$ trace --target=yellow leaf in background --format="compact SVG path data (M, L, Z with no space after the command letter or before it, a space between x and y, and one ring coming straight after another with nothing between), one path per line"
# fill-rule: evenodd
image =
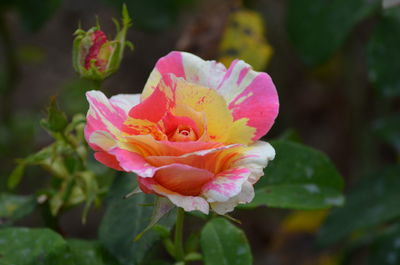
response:
M261 71L265 69L272 55L273 51L272 47L270 46L265 37L265 31L263 18L258 12L242 9L236 11L229 16L226 27L221 40L219 51L219 60L228 68L233 60L239 58L252 65L253 69L257 71Z
M328 211L324 210L320 210L316 211L295 211L285 218L281 226L284 233L305 233L303 232L313 233L317 231L327 215Z

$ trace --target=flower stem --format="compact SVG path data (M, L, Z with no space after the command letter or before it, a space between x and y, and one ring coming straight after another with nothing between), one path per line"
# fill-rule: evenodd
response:
M102 89L102 84L103 80L91 80L92 84L92 89L101 91Z
M178 208L177 218L175 228L175 254L177 261L184 261L184 256L183 241L182 236L183 238L183 229L184 215L184 211L182 208Z

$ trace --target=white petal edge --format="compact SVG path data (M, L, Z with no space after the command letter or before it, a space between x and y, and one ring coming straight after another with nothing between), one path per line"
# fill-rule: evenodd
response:
M237 160L232 164L232 167L243 167L247 168L251 170L251 174L248 179L251 184L255 184L264 174L263 169L268 165L269 161L272 161L275 157L275 150L272 145L267 142L261 141L256 141L255 143L249 146L249 150L245 152L243 156Z
M231 198L227 201L223 202L215 202L210 204L212 209L218 214L222 215L227 213L233 211L235 207L239 204L243 204L248 203L252 201L255 195L253 185L249 182L247 181L243 183L241 191L239 194Z
M125 112L127 114L128 114L131 108L139 104L140 102L140 100L141 94L120 94L113 96L108 100L110 101L112 105L122 108Z
M204 198L196 196L184 196L176 194L170 194L164 193L166 194L161 194L167 197L173 204L184 209L187 212L197 210L202 212L207 215L209 214L209 205L207 201Z

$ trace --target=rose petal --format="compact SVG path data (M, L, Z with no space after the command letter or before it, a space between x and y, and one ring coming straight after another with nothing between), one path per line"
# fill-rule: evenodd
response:
M90 91L86 93L90 106L87 116L87 121L84 132L85 132L85 137L89 145L96 151L100 151L100 153L95 153L95 158L100 162L115 169L121 170L116 159L113 155L104 153L103 151L107 151L117 145L116 139L120 136L124 121L127 117L128 108L135 105L138 101L138 95L118 95L113 97L109 100L101 91Z
M170 103L171 101L166 94L166 91L164 91L160 88L157 88L152 95L141 102L141 103L132 108L129 112L129 117L136 119L147 120L151 122L157 122L169 111L170 107ZM164 86L161 88L165 88L164 84L160 84L160 86Z
M101 163L107 166L116 170L123 171L123 170L120 166L118 160L115 158L116 157L105 152L96 152L94 155L95 159Z
M252 139L254 142L267 133L272 126L279 110L279 101L276 89L269 75L265 73L253 71L249 65L243 61L237 60L232 63L221 83L219 84L218 91L226 100L233 115L235 121L246 119L247 125L256 129L256 131Z
M247 63L238 60L234 61L228 70L221 64L211 61L205 61L194 55L182 52L172 52L157 62L156 66L149 78L142 95L143 99L149 97L165 74L172 74L177 77L181 77L187 82L203 86L208 88L215 89L224 97L233 116L235 123L231 137L226 141L231 143L236 142L248 144L259 139L270 130L278 113L279 107L279 99L274 85L269 75L265 73L253 71Z
M152 156L146 156L146 160L153 165L158 166L162 166L175 163L185 164L190 165L201 168L207 168L200 166L205 164L205 163L208 158L203 158L208 155L222 151L227 149L231 149L242 145L233 144L232 145L220 146L204 150L195 151L191 152L187 152L181 155L175 156L177 155L164 156L160 155ZM211 158L216 159L215 155ZM217 162L216 160L211 162Z
M144 178L139 177L138 180L141 188L143 187L145 192L151 191L157 194L167 197L171 202L177 206L182 208L186 211L190 211L199 210L205 214L209 214L209 205L205 199L201 197L197 196L183 196L175 192L173 192L165 188L160 185L158 185L154 179Z
M205 61L198 57L190 53L174 51L159 59L148 80L143 91L142 98L146 98L152 93L164 74L173 74L177 77L183 77L186 81L206 87L211 88L217 88L225 74L226 70L225 66L223 64L212 61Z
M183 142L157 141L150 135L132 135L130 136L123 136L124 141L119 142L119 146L124 149L135 151L139 153L144 156L178 156L202 150L206 150L222 146L222 143L212 142L193 141Z
M241 188L241 192L237 195L224 202L215 202L211 203L211 206L214 211L218 214L224 215L225 214L234 210L235 207L239 204L243 204L248 203L252 201L254 197L254 189L251 183L247 182L244 182Z
M117 143L115 139L109 132L105 131L97 130L92 133L87 140L87 141L95 151L107 151L117 146Z
M109 154L115 156L115 157L119 164L122 169L127 172L131 172L135 173L140 176L145 178L148 177L153 177L156 171L156 167L152 166L140 155L136 153L117 147L109 150Z
M168 189L181 195L190 196L197 196L200 192L203 185L209 181L214 177L213 173L207 170L193 167L188 165L178 164L170 164L172 165L167 165L158 169L154 177L158 184Z
M162 80L166 85L170 86L173 91L174 105L186 105L198 112L204 113L206 120L207 131L211 139L220 142L225 142L229 135L233 122L232 114L231 114L223 97L216 92L216 90L200 86L196 84L188 82L181 78L178 78L172 75L165 75Z
M140 103L140 100L141 94L117 94L119 95L112 96L110 99L111 104L116 108L117 107L121 109L127 114L129 113L130 109Z
M263 169L268 165L269 161L273 160L275 156L275 151L273 147L269 143L261 141L258 141L251 145L232 163L231 167L245 167L251 170L251 174L248 180L250 183L254 184L258 181L260 177L264 175Z
M87 123L85 129L85 137L88 141L90 136L94 131L99 130L105 131L109 133L113 136L120 134L120 130L123 124L127 117L126 112L121 108L117 106L114 106L102 92L93 90L86 93L87 98L89 102L90 106L89 110L87 114Z
M243 183L247 180L251 173L250 169L244 168L231 168L220 173L211 181L203 186L202 192L202 196L206 198L208 202L221 202L226 201L240 193Z

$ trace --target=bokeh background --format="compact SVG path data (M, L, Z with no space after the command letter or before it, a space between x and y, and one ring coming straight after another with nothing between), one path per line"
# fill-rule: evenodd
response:
M399 163L400 139L399 97L400 93L400 33L400 13L398 7L383 9L380 1L357 1L286 0L278 1L256 0L241 1L213 0L125 0L134 24L126 38L134 44L134 52L127 49L120 70L103 83L103 91L109 96L120 93L140 93L156 61L173 50L186 50L207 59L229 61L229 56L249 58L249 64L257 64L258 70L268 72L274 81L280 97L280 113L273 128L264 139L285 136L322 151L329 156L345 180L345 191L348 195L367 176L379 177L384 167ZM115 32L111 18L120 18L121 1L69 0L2 0L0 7L0 101L1 108L0 141L0 190L6 190L8 176L15 166L15 159L24 157L48 144L52 140L39 123L51 96L57 95L60 107L69 115L79 112L85 113L88 107L83 93L92 87L91 82L83 80L74 72L71 62L73 35L79 24L85 29L92 27L98 17L103 31L111 38ZM241 220L252 247L255 265L298 265L369 264L371 254L376 247L372 238L358 237L322 248L317 242L319 228L324 222L327 211L296 212L265 207L250 211L238 211L233 216ZM61 218L61 225L67 237L95 238L103 210L101 206L90 211L87 224L80 223L81 206L65 212ZM17 192L21 194L29 194L43 186L50 180L48 174L37 167L29 167ZM231 15L245 10L255 12L261 19L261 27L251 14L232 24ZM392 214L381 222L375 222L374 230L397 223L399 215ZM35 227L43 225L40 216L33 215L21 221L20 225ZM373 264L400 264L400 253L398 248L391 257ZM188 217L192 231L201 224L193 217ZM367 209L372 205L366 200L354 207ZM391 201L396 200L400 209L399 195L389 195L382 191ZM385 215L382 209L370 214L369 218ZM363 235L372 229L362 226ZM233 30L233 35L225 36L227 30ZM350 220L360 218L356 216L345 216Z

